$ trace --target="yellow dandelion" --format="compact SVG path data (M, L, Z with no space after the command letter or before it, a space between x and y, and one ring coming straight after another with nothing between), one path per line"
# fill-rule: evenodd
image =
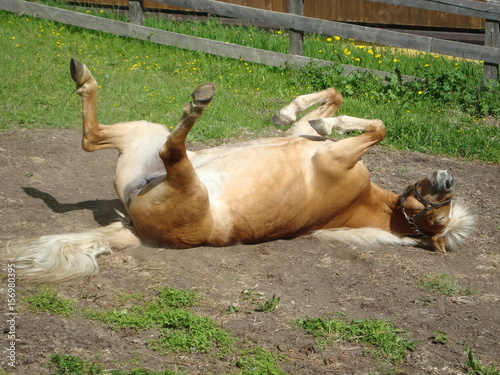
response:
M334 36L334 38L337 42L338 41L341 39L339 36Z
M327 38L326 40L327 42L331 42L332 40L332 38Z

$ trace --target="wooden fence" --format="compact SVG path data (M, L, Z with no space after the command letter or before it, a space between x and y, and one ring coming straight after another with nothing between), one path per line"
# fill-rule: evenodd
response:
M498 25L500 20L500 5L483 3L488 7L484 9L473 8L475 13L494 21L491 36L493 46L479 46L367 27L311 18L302 16L246 7L214 1L202 0L154 0L157 2L224 16L288 28L301 32L308 32L354 39L366 42L393 46L484 61L486 67L492 67L490 71L485 73L487 78L498 78L498 67L500 56ZM19 0L0 0L0 9L47 19L72 25L150 41L157 43L233 58L276 66L287 64L302 66L312 62L329 65L333 62L308 58L303 56L283 54L178 34L150 28L137 24L121 22ZM471 12L471 5L484 4L475 1L465 0L415 0L411 3L417 6L429 3L446 6L446 10L453 10L457 12ZM365 70L354 66L345 66L344 74L349 74L354 70ZM397 2L402 0L372 0L370 1ZM390 73L374 71L374 73L384 76ZM140 13L141 7L130 7ZM461 5L442 4L455 2Z
M441 12L437 9L433 10L410 8L402 5L414 3L414 0L404 0L401 4L373 2L362 0L305 0L303 5L304 11L303 16L342 22L348 22L362 24L376 24L388 26L421 27L473 30L484 30L484 20L481 16L477 17ZM293 13L290 5L289 0L219 0L223 2L255 8L286 13ZM187 9L169 4L159 3L152 0L144 0L144 8L152 10L178 11ZM129 7L129 0L66 0L72 2Z

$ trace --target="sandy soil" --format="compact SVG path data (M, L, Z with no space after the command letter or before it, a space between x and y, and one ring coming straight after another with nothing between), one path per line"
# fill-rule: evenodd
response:
M254 346L261 346L286 358L280 365L284 371L294 374L366 374L370 372L410 374L462 374L466 359L465 348L470 347L482 364L500 364L500 271L499 234L499 166L406 152L395 152L377 147L364 158L375 182L385 188L400 192L406 184L418 180L434 169L450 169L458 180L457 196L466 201L479 218L478 230L468 245L456 252L443 255L419 248L389 247L369 250L345 245L320 243L310 238L276 241L257 245L220 248L201 248L179 251L142 246L138 249L120 252L101 258L99 275L78 282L54 287L61 296L75 300L79 309L117 306L118 293L142 292L146 299L155 294L155 289L167 285L179 288L195 289L203 297L195 312L212 318L235 336ZM77 130L18 130L0 134L0 243L13 238L86 230L117 220L114 208L121 208L111 186L116 153L111 150L88 154L80 150ZM101 363L108 369L130 369L138 364L150 370L181 369L190 374L239 373L231 356L220 358L212 354L182 353L162 354L151 350L145 342L156 335L155 331L113 330L99 322L73 317L67 318L47 313L32 313L22 309L21 301L17 324L17 368L13 372L7 365L6 353L7 341L6 329L2 338L0 364L12 374L51 374L50 353L69 354ZM339 342L332 346L319 347L311 336L295 326L295 318L332 316L340 311L352 318L388 319L418 342L416 349L409 353L404 363L392 366L374 357L361 344ZM421 288L415 283L419 276L445 273L454 279L462 289L474 290L473 294L448 297ZM242 291L251 289L265 300L275 295L281 298L278 308L270 313L251 311L242 298ZM0 288L0 306L3 327L6 328L6 284L4 279ZM440 330L448 333L447 344L432 343L433 333ZM19 282L17 289L20 296L29 294L33 287ZM229 304L242 306L241 313L227 314Z

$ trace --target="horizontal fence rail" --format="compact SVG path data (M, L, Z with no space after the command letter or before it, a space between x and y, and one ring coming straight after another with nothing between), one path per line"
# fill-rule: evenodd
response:
M367 0L372 2L383 3L407 7L450 13L487 19L491 20L500 21L500 4L487 3L469 0L410 0L412 1L404 0Z
M334 65L333 62L296 55L280 53L222 42L156 29L135 24L108 19L72 11L19 0L0 0L0 9L16 13L54 21L70 25L137 39L144 40L159 44L207 53L215 55L278 67L287 65L294 66L305 66L311 63L321 65ZM391 73L347 65L343 65L343 71L342 75L347 76L355 72L369 72L382 77L390 77ZM402 76L403 81L414 79L414 77Z
M166 4L222 16L290 29L294 32L305 32L349 38L369 43L385 45L481 61L485 62L485 78L498 79L498 67L500 56L498 22L489 20L486 31L486 40L490 46L480 46L370 27L356 25L248 7L210 0L149 0L153 2ZM286 54L232 44L150 28L141 25L141 1L130 1L131 23L117 21L42 5L21 0L0 0L0 9L47 19L71 25L149 41L156 43L237 59L274 66L292 65L303 66L312 63L323 65L333 65L333 62L291 54ZM500 5L467 0L413 0L410 5L416 8L433 9L483 17L493 19L500 18ZM344 65L343 75L348 75L355 71L369 71L383 77L391 76L391 73L368 69L348 65ZM398 0L367 0L374 2L388 3L407 6L408 1ZM403 80L413 79L404 75ZM139 20L135 19L138 14Z
M153 0L156 2L178 6L217 15L257 22L307 32L325 35L335 35L346 39L351 38L359 41L427 52L482 61L496 64L500 64L500 48L474 45L428 37L419 36L411 34L331 21L247 7L210 0Z

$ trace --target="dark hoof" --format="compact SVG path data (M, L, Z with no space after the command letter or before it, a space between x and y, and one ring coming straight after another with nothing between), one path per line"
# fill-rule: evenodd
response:
M216 91L216 86L212 83L206 83L197 87L192 94L192 96L193 100L196 105L208 105L211 101Z
M289 119L285 117L278 114L276 115L275 115L271 118L271 122L272 122L277 125L283 126L287 126L291 125L292 121Z
M325 127L324 121L321 119L317 119L313 120L309 120L309 123L312 128L320 135L324 136L328 136L329 134L326 128Z
M78 61L72 58L70 64L70 70L72 79L78 84L83 84L84 82L84 78L85 72L84 65Z

